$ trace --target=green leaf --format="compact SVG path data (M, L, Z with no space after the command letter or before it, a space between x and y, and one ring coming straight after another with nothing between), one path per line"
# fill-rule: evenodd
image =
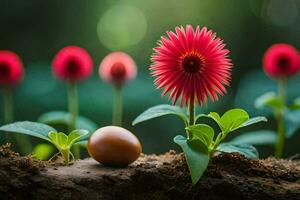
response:
M295 110L293 111L289 110L285 110L284 117L284 118L286 125L286 138L291 138L297 131L300 127L300 110Z
M224 128L221 122L221 118L219 114L215 112L211 112L208 114L208 118L209 117L215 121L223 132Z
M232 109L224 113L220 120L220 124L221 123L223 127L226 132L230 132L238 128L244 123L249 120L249 116L247 112L241 109Z
M41 143L43 144L39 144L34 147L32 154L34 157L35 158L41 160L47 160L55 153L55 149L52 144L51 144Z
M69 148L68 145L68 136L65 134L61 132L50 132L48 135L48 136L51 140L51 141L59 150Z
M132 125L135 125L142 122L155 118L162 116L169 115L171 114L179 116L184 122L186 124L188 124L188 119L186 115L186 111L177 106L173 106L164 104L165 105L158 105L150 108L145 111L136 118L132 123Z
M269 130L260 130L258 131L248 132L238 136L231 140L230 143L237 144L243 144L260 145L274 145L276 142L277 137L276 132Z
M281 102L277 96L278 95L274 92L268 92L259 97L255 100L255 107L259 109L261 109L267 106L274 109L275 108L279 108L283 106Z
M20 121L22 122L17 122L5 125L0 127L0 131L5 132L10 132L28 135L46 140L46 141L50 141L50 139L48 137L48 133L51 132L55 132L57 131L53 128L47 125L41 123L26 121Z
M68 136L68 140L67 144L71 147L72 145L78 141L79 142L83 140L80 140L80 139L87 135L89 135L89 132L86 130L79 129L77 130L73 130Z
M256 123L263 122L267 122L267 118L265 117L259 116L257 117L251 118L242 124L241 124L239 128L249 126Z
M68 126L71 124L71 117L70 113L63 111L53 111L46 113L39 117L38 121L49 125L57 125L62 124ZM98 125L93 122L87 118L80 116L77 119L77 129L83 129L87 130L92 133L93 132L98 129Z
M218 151L230 153L236 152L241 154L249 158L258 158L259 156L258 152L254 146L247 144L239 144L225 143L221 143L217 148Z
M207 168L209 161L210 157L208 153L207 149L204 144L201 143L200 140L193 140L189 142L187 140L184 136L178 135L174 138L174 142L179 145L182 149L184 153L189 169L193 184L196 184L199 180Z
M192 139L197 139L201 140L202 143L205 144L207 148L211 145L214 137L214 129L208 125L204 124L197 124L192 126L186 127L186 130L192 133L193 137Z

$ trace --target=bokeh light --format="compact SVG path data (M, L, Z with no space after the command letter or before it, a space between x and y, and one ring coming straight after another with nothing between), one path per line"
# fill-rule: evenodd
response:
M100 19L97 27L97 31L100 42L106 47L111 50L118 50L130 47L130 46L135 45L141 41L145 35L147 30L147 22L145 17L143 13L137 8L132 6L126 5L118 5L112 7L105 12Z

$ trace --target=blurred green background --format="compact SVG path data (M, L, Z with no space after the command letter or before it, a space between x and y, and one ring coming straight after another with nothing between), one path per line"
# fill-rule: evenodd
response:
M150 57L158 39L168 30L174 30L175 26L188 24L204 26L214 30L226 43L231 52L231 58L234 64L232 85L228 90L228 94L218 102L202 108L202 112L213 111L222 112L227 109L235 107L245 108L253 116L271 114L267 111L263 112L254 108L253 103L255 98L266 91L276 90L276 82L265 76L261 69L261 61L263 53L271 44L279 42L290 43L300 50L300 0L150 0L87 0L50 0L46 1L30 0L23 1L17 0L0 0L0 49L8 49L17 53L23 60L26 69L26 73L23 83L15 90L15 120L36 120L41 114L53 110L67 110L66 87L64 83L54 78L51 71L51 60L59 49L67 45L78 45L88 50L94 61L94 74L86 81L81 83L79 87L80 101L80 114L91 119L101 127L111 123L112 87L98 78L97 70L100 62L106 54L112 51L119 50L129 53L136 61L138 68L138 76L136 80L126 85L124 92L124 127L130 130L140 138L145 153L161 153L178 147L171 141L176 134L184 134L183 125L180 120L172 116L157 119L132 127L131 123L135 117L147 108L151 106L163 103L169 103L165 97L161 99L161 91L154 89L153 80L149 75ZM286 156L300 151L300 134L288 141ZM300 76L290 81L289 98L300 96ZM276 128L274 121L270 118L270 122L243 131L255 130L261 128ZM272 153L272 148L260 148L263 156ZM0 109L1 123L4 109Z

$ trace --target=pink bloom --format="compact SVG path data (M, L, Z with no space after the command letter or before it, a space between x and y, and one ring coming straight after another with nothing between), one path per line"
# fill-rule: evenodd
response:
M265 71L269 76L277 78L290 76L294 75L299 71L300 67L300 57L298 52L293 46L286 44L281 43L283 44L275 44L270 47L266 52L264 55L263 60L263 66Z
M99 68L99 74L102 79L108 82L110 82L117 85L121 85L128 81L133 79L135 78L137 73L137 69L136 65L134 61L128 54L121 52L114 52L109 54L102 60L102 61Z
M200 106L204 101L206 104L209 96L213 101L218 100L218 94L222 95L227 92L225 86L229 86L229 82L231 78L231 70L232 66L231 61L228 57L229 50L225 49L225 45L220 38L216 38L216 34L204 27L201 30L199 26L197 26L195 31L191 25L187 25L185 29L182 27L176 27L176 33L169 31L167 33L167 37L162 37L158 44L158 47L154 48L155 53L152 57L153 63L150 68L152 74L155 78L154 84L159 88L164 88L163 95L170 92L169 99L173 99L174 105L181 96L181 107L185 104L197 102Z
M86 79L92 72L93 64L93 62L89 54L85 49L75 46L69 46L62 48L56 55L52 63L53 69L54 74L61 79L67 81L73 82Z
M23 65L21 59L14 53L10 51L0 50L0 85L11 86L18 84L21 80L23 76Z

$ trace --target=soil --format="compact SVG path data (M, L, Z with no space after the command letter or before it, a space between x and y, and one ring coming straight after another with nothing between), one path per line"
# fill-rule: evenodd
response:
M72 165L67 167L57 163L53 163L38 161L29 156L25 157L21 157L17 154L11 151L8 145L0 147L0 199L51 199L55 200L64 199L102 199L106 200L117 199L123 200L132 199L141 199L145 200L160 199L178 199L182 200L187 199L280 199L300 199L300 161L290 160L280 160L272 158L257 160L248 159L238 154L233 154L225 153L217 155L212 159L207 170L201 179L196 185L192 185L184 158L182 154L176 154L173 150L162 155L142 155L136 162L125 168L116 168L104 167L92 159L78 160Z

